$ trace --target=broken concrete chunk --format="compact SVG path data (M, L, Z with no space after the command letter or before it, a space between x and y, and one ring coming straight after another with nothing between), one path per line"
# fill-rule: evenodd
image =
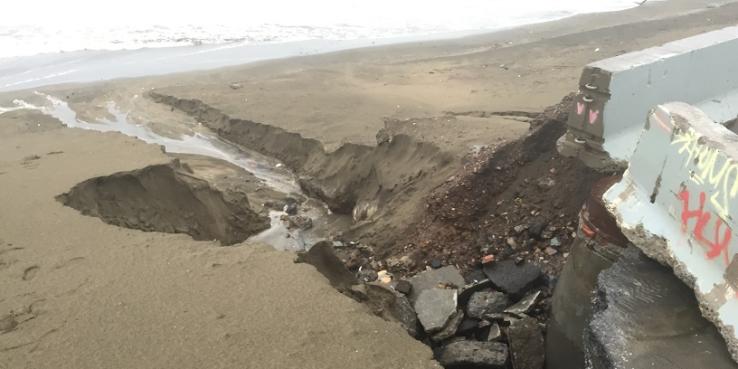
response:
M501 292L493 291L481 291L473 294L469 300L467 306L467 313L470 318L482 319L486 314L499 313L503 312L508 307L510 302L507 296Z
M426 332L433 333L441 330L446 324L454 313L456 313L457 303L457 291L453 289L446 289L432 288L423 290L418 297L414 306L419 320Z
M541 291L536 291L527 295L515 304L511 306L504 310L504 312L510 313L519 315L527 313L535 304L537 300L541 293Z
M475 341L461 340L450 343L442 348L438 356L438 361L446 368L453 368L476 367L495 369L501 369L506 367L508 353L508 349L505 344L496 342L483 342Z
M375 314L387 320L394 321L398 321L408 332L412 336L417 336L419 331L417 316L412 306L406 297L395 292L390 288L380 284L375 283L371 283L366 285L367 304Z
M497 262L484 266L483 271L494 285L503 292L517 296L521 296L531 288L541 278L542 274L540 268L533 264L525 262L517 264L512 260L504 260L506 261Z
M545 349L543 335L536 319L528 317L519 320L513 321L507 330L507 335L510 348L512 363L514 369L542 369L545 361Z
M409 279L407 280L413 285L412 290L409 296L411 302L415 302L422 291L429 289L436 288L439 284L452 285L459 287L464 286L465 281L458 269L453 266L447 266L437 269L427 270L417 274Z
M439 342L449 338L455 335L459 329L460 325L464 319L464 314L462 310L457 310L451 317L443 328L438 332L434 334L431 338L434 341Z

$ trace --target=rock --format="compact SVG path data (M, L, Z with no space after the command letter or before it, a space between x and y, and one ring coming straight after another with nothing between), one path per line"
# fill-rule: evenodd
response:
M472 318L464 317L464 318L459 325L456 332L459 335L467 335L473 333L481 328L481 321Z
M518 248L518 244L514 237L509 237L506 239L506 243L511 249L515 250Z
M312 220L310 217L299 215L294 215L284 216L284 215L280 218L288 223L288 228L292 229L297 228L302 230L306 230L312 228L313 224Z
M533 318L529 317L522 319L513 321L507 330L507 335L510 348L513 369L542 369L545 361L545 351L543 335L537 321Z
M561 246L561 242L559 238L555 237L549 241L550 246L555 247L559 247Z
M505 344L496 342L481 342L475 341L461 340L452 342L441 348L438 357L438 361L446 368L481 367L481 368L498 369L505 368L508 356L508 349Z
M496 341L501 340L502 336L502 333L500 327L498 323L495 322L490 325L488 334L487 335L486 340L489 341Z
M483 280L472 283L465 286L461 289L458 300L460 305L466 305L473 294L479 291L491 288L493 284L485 277Z
M337 241L333 241L333 247L336 248L342 248L346 247L345 243L344 243L341 241L335 240Z
M441 284L450 284L459 287L464 286L465 280L454 266L446 266L441 268L428 270L421 272L410 278L407 280L413 285L412 290L409 296L411 302L415 302L421 292L425 290L434 288Z
M351 289L351 286L358 283L353 273L349 271L341 260L335 255L332 245L329 241L321 241L312 246L307 252L299 252L295 261L309 264L314 266L319 272L325 276L333 287L341 291L347 291Z
M518 297L524 294L539 281L542 275L540 268L530 263L522 262L518 264L511 260L504 260L506 261L497 262L484 266L483 270L494 286L504 292Z
M395 257L389 258L386 261L388 267L392 269L408 269L413 267L414 263L409 256L406 255L399 258Z
M385 128L382 128L377 132L376 137L377 146L379 146L385 143L389 143L391 140L391 136L387 131Z
M499 313L503 312L509 304L509 300L505 294L495 291L482 291L472 294L467 305L467 313L470 318L482 319L486 314Z
M296 202L289 202L289 201L283 206L283 211L289 215L293 215L297 214L298 210L298 206Z
M436 269L440 268L442 265L441 261L438 259L435 259L431 260L431 268Z
M521 224L514 227L513 228L513 232L514 230L515 234L520 234L524 231L528 229L528 226L526 225Z
M243 87L241 83L235 82L234 82L230 84L229 85L230 88L235 90L239 89Z
M530 224L528 228L528 234L530 238L534 238L539 239L541 238L541 235L545 229L547 225L546 221L538 220Z
M462 310L457 310L449 319L445 326L430 338L434 341L439 342L449 338L453 336L457 333L459 327L464 318L464 314Z
M360 268L360 269L357 276L359 280L367 283L370 282L376 281L378 278L378 273L372 269L370 268Z
M382 283L385 284L390 284L392 281L392 274L385 270L384 270L377 272L377 280Z
M558 250L555 249L551 247L546 247L544 250L544 251L547 255L552 256L558 253Z
M402 279L403 280L399 280L395 286L395 290L405 295L409 295L411 293L412 289L412 284L406 280Z
M416 314L409 301L406 297L395 292L386 286L374 283L366 284L367 304L375 314L387 320L398 321L408 332L413 337L417 336L419 332L418 321Z
M556 186L556 183L554 179L550 177L545 177L538 180L537 185L540 189L544 190L548 190Z
M414 305L418 318L425 331L429 333L437 332L444 328L452 315L456 313L457 303L457 291L453 289L445 289L434 288L423 290L418 297Z
M504 310L504 312L515 314L519 315L527 313L535 304L537 300L541 293L541 291L536 291L529 294L513 305Z

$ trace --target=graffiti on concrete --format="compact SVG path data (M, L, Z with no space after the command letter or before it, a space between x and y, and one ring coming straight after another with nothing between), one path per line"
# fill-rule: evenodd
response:
M690 207L690 199L691 195L688 190L684 189L677 195L682 202L681 221L682 231L690 233L699 244L707 248L706 253L707 258L711 260L715 259L722 255L726 268L729 264L729 247L732 236L732 231L728 225L719 217L710 212L705 210L706 192L699 192L699 205L695 208ZM712 222L713 228L713 234L709 235L705 235L705 228ZM691 219L695 219L694 226L690 228L689 225Z

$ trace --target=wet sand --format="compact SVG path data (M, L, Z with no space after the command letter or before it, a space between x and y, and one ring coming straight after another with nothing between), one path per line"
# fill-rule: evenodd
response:
M0 368L219 368L242 367L275 368L434 368L429 349L407 335L400 326L369 315L364 307L332 290L326 280L309 266L292 264L292 254L249 243L225 248L214 242L196 242L186 235L149 233L117 227L63 206L53 198L86 179L172 160L157 147L114 133L101 133L64 128L48 117L20 111L0 115L0 292ZM85 119L105 118L110 100L159 133L175 136L198 126L197 118L144 97L152 90L169 96L200 100L227 115L262 123L317 140L330 153L346 142L374 148L379 129L432 145L454 158L436 172L428 172L422 181L406 181L407 167L386 173L382 180L409 186L396 191L384 216L397 228L381 227L387 233L403 229L396 224L412 221L422 207L423 195L446 179L467 152L480 145L493 146L522 135L528 128L525 114L500 115L510 111L539 112L573 90L584 63L736 23L737 4L708 9L708 1L672 0L614 14L597 14L464 39L391 46L253 64L214 71L41 89L65 100ZM0 94L0 105L8 106L14 97L33 100L30 90ZM405 160L406 156L388 157L382 160Z

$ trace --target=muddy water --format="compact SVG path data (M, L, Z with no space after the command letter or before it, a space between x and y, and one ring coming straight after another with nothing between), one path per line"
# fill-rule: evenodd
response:
M103 132L118 132L141 140L147 143L161 145L167 153L190 154L205 156L223 160L242 168L261 180L267 186L288 196L297 195L304 197L293 173L277 160L243 148L222 140L216 135L209 132L196 132L176 138L166 137L153 132L149 127L131 122L127 113L123 112L112 102L108 102L107 109L113 119L105 119L92 123L81 120L66 102L53 96L36 92L47 99L49 104L42 106L36 106L21 100L14 100L14 107L0 107L0 114L7 111L22 109L32 109L41 111L58 119L67 127L78 128ZM322 236L316 231L289 230L280 218L285 212L272 210L268 213L271 220L271 227L248 240L266 243L280 250L301 250L312 244ZM332 215L323 203L313 199L309 199L300 206L301 214L312 218L315 224Z

